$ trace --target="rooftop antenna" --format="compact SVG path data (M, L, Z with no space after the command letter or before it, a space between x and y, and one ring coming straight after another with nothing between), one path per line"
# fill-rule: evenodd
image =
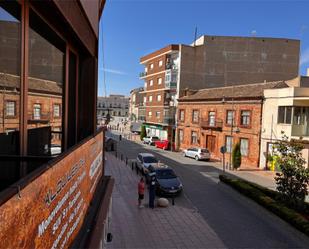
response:
M196 25L195 29L194 42L194 46L193 44L194 48L196 46L197 32L197 27Z

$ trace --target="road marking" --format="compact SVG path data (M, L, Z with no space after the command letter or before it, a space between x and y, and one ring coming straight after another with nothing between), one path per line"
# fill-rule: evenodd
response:
M220 181L219 178L219 174L214 172L200 172L202 175L208 178L217 183L221 182Z

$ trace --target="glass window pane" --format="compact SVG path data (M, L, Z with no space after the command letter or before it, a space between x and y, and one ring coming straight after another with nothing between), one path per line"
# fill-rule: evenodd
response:
M286 107L285 117L286 115L285 119L285 123L287 124L291 124L292 114L292 108L293 107L290 106Z
M248 154L248 139L240 139L241 155L243 156L247 156Z
M0 1L0 154L11 155L15 155L19 154L19 141L20 119L20 113L19 109L20 105L20 73L21 63L20 59L21 55L21 26L20 19L21 7L16 1ZM1 166L5 167L11 165L9 162L1 161ZM1 177L0 181L4 183L8 180ZM17 175L20 173L13 173Z
M285 107L283 106L279 106L278 111L278 123L285 123Z
M28 80L29 84L28 97L28 155L52 155L51 145L62 146L62 117L53 118L57 115L64 112L58 109L63 106L64 65L65 52L65 44L48 25L43 22L34 12L30 10L29 19L29 76Z

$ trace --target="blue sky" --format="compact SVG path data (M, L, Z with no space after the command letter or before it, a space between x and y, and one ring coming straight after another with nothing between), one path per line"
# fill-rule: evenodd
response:
M140 57L170 44L175 43L190 44L194 39L194 32L196 25L198 30L198 36L205 34L212 35L251 36L254 31L256 36L269 37L281 37L301 40L301 50L300 73L304 75L309 64L309 1L286 0L276 1L270 1L262 0L258 1L244 0L235 1L207 0L161 0L157 1L141 0L107 0L101 20L100 27L101 34L99 48L99 95L104 95L104 74L106 85L106 94L115 93L128 95L130 90L136 87L143 86L143 82L138 78L139 72L143 72L143 68L139 63Z

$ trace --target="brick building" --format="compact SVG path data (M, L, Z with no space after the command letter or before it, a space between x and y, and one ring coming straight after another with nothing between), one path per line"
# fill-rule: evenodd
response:
M266 82L284 80L293 78L298 75L299 57L299 50L300 44L299 40L274 38L244 37L212 36L202 36L190 45L175 44L167 46L145 56L141 57L140 62L144 67L144 71L140 75L140 79L144 80L144 86L146 97L146 125L148 132L165 139L174 140L176 123L175 119L177 103L177 99L181 97L186 88L198 90L199 89L220 87L233 85L252 84L267 81Z
M259 162L260 139L263 99L263 93L264 89L270 89L287 87L287 84L282 81L264 83L206 89L195 91L186 91L186 95L178 100L178 119L177 134L179 139L178 146L179 149L185 149L191 147L201 147L210 149L212 159L221 160L223 155L220 152L220 147L224 145L227 146L226 161L229 165L231 158L231 148L239 141L241 145L242 159L242 165L250 167L258 167Z
M138 88L132 89L130 92L129 112L129 114L130 120L135 122L136 121L145 121L145 106L144 99L145 95L143 86Z

